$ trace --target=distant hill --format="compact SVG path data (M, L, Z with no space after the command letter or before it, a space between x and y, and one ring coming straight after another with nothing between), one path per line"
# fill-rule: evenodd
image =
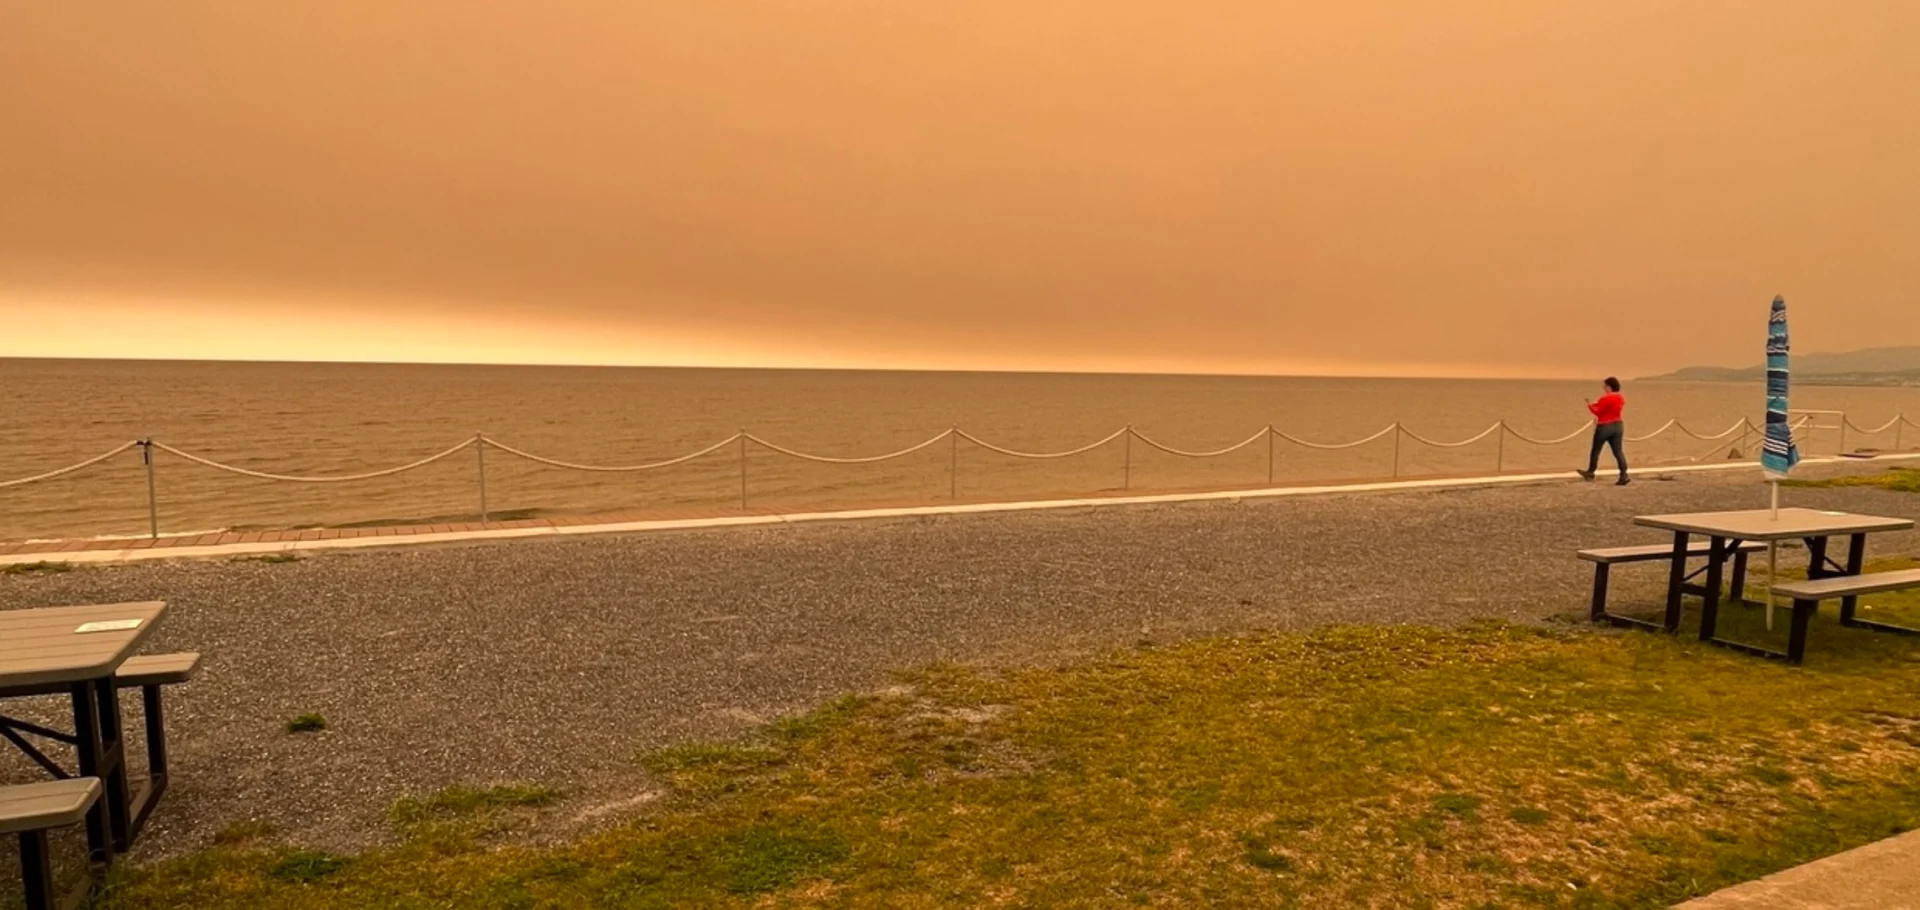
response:
M1845 353L1794 354L1791 364L1793 381L1803 383L1860 385L1920 385L1920 346L1875 348ZM1763 364L1739 368L1700 366L1688 367L1669 374L1646 378L1660 380L1719 382L1757 382L1764 379L1765 369Z

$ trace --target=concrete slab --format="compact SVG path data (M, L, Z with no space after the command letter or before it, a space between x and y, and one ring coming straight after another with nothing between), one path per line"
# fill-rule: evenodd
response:
M1838 854L1678 905L1673 910L1920 910L1920 830Z

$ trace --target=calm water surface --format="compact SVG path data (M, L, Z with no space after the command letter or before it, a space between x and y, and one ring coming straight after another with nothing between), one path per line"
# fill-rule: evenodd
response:
M1127 425L1171 447L1204 451L1237 443L1269 424L1296 437L1328 443L1358 440L1399 420L1413 433L1449 443L1468 438L1500 419L1534 437L1560 437L1582 425L1593 383L1557 382L451 366L35 361L0 360L0 483L63 467L138 438L151 438L215 460L274 474L322 475L364 472L411 462L479 433L558 460L607 465L647 463L698 451L743 429L783 446L824 456L859 457L903 449L953 426L1010 449L1047 452L1079 447ZM1075 457L1032 462L946 442L896 460L866 465L816 465L749 445L745 456L748 496L754 510L928 501L1005 499L1081 493L1262 486L1267 482L1269 452L1264 442L1215 459L1187 459L1120 441ZM470 516L478 511L475 453L466 453L401 476L339 485L274 482L229 475L160 454L155 467L162 532ZM593 474L545 467L487 452L489 510L562 513L739 506L742 453L730 446L705 458L645 473ZM53 481L0 489L0 539L144 533L147 525L146 479L136 451ZM1708 435L1760 414L1758 385L1629 383L1629 432L1645 433L1674 418ZM1397 456L1401 475L1446 474L1569 468L1584 460L1585 439L1546 448L1490 437L1469 447L1440 450L1402 439ZM1392 436L1356 449L1325 453L1279 441L1270 453L1276 482L1385 477L1396 471ZM1877 427L1903 411L1920 421L1920 389L1805 387L1795 389L1795 407L1844 410L1859 427ZM1724 459L1737 440L1704 443L1673 433L1633 447L1632 456L1646 464ZM1895 432L1850 435L1846 445L1893 448ZM1812 449L1832 452L1841 440L1830 430L1812 439ZM1907 429L1899 443L1920 446L1920 431Z

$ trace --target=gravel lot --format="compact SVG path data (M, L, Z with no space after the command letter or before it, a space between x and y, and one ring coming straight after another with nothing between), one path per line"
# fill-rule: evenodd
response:
M397 797L462 782L533 781L563 786L581 818L630 803L649 785L634 759L643 748L726 735L847 691L887 685L890 670L936 661L1054 661L1153 639L1343 623L1450 623L1483 616L1526 621L1583 610L1591 569L1570 556L1578 546L1660 541L1660 535L1629 526L1632 514L1764 506L1766 490L1745 473L1644 480L1626 489L1572 482L1528 487L1183 505L501 543L326 554L295 563L177 562L0 578L0 609L160 598L172 606L150 648L203 652L203 675L170 700L176 782L140 846L144 859L197 848L235 820L266 819L294 842L347 850L386 838L385 808ZM1920 518L1920 498L1870 489L1788 491L1792 504ZM1662 571L1643 567L1620 571L1616 601L1657 599ZM10 749L0 748L0 781L34 780L36 771ZM315 710L333 724L322 734L286 735L286 720ZM1877 556L1920 553L1920 537L1877 538ZM42 702L19 713L61 715L63 704Z

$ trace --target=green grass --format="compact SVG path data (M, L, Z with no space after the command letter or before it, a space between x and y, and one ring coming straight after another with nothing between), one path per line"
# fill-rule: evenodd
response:
M108 910L160 908L772 908L1096 907L1405 908L1469 907L1654 908L1920 826L1920 641L1834 626L1830 610L1815 629L1807 666L1796 669L1663 635L1485 625L1453 630L1369 627L1209 640L1126 652L1076 666L995 671L941 665L915 673L886 695L845 699L740 744L677 747L640 758L670 795L618 828L544 846L451 822L509 812L558 818L550 790L519 787L451 790L395 805L401 826L436 824L433 835L339 859L257 844L230 845L130 871L102 906Z
M267 876L279 882L295 884L311 884L334 874L349 865L347 859L319 851L299 850L287 853L276 860L267 870Z
M304 713L289 720L286 725L286 733L291 734L297 734L324 731L328 726L328 722L324 716L318 713Z
M389 808L388 817L402 834L418 838L456 839L491 834L503 827L508 817L518 810L536 809L554 804L563 796L558 790L540 785L507 784L484 787L453 786L422 796L408 796L397 801Z
M17 563L0 566L0 575L43 574L56 574L70 572L74 567L68 562L38 561L30 563Z
M1847 476L1814 480L1788 480L1783 482L1783 486L1806 488L1831 488L1869 486L1907 493L1920 493L1920 469L1896 467L1885 473Z
M291 552L279 552L254 555L233 557L234 562L252 562L271 565L294 563L303 561L303 557Z

